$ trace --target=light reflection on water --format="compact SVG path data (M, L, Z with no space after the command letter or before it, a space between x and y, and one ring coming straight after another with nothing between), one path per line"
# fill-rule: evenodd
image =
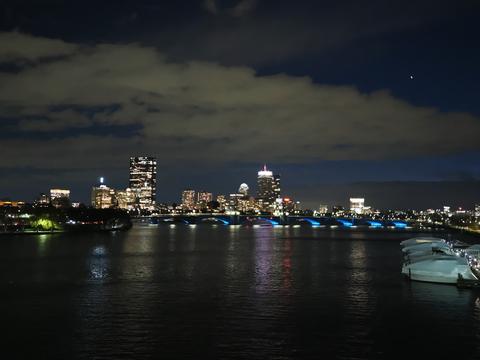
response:
M201 225L194 227L185 225L135 228L125 233L82 235L55 235L45 239L38 237L10 239L0 242L0 279L5 295L0 305L10 309L4 321L17 324L7 336L5 344L13 343L19 338L37 336L36 351L50 351L50 359L60 355L54 351L75 352L77 358L149 358L161 355L166 358L194 358L201 354L223 359L254 358L353 358L360 359L406 357L426 343L442 344L441 348L428 348L425 353L433 357L449 355L459 358L472 358L480 352L480 303L478 290L460 290L453 286L408 282L400 275L401 255L398 243L410 235L372 232L366 233L296 227L254 227L248 228ZM18 357L32 357L28 350L16 348Z
M375 288L371 285L373 275L368 263L368 256L366 248L366 243L357 239L358 237L348 243L350 247L348 258L350 270L347 274L347 285L345 289L343 320L345 324L344 326L350 329L346 337L344 346L339 349L339 356L347 358L352 357L372 356L373 350L374 339L372 335L374 325L370 320L376 308L376 299Z
M103 245L98 245L93 247L91 251L91 256L87 259L87 264L89 272L89 279L97 281L106 280L109 275L109 269L110 261L107 255L107 248Z
M284 290L290 290L292 286L292 242L289 238L284 241L283 257L282 261L283 279L283 286Z
M254 228L254 236L255 246L254 250L255 262L255 288L257 293L264 293L268 291L271 284L270 271L272 264L273 252L272 250L273 240L270 236L270 228L258 227Z
M41 257L45 256L47 252L47 250L49 235L45 234L41 234L39 235L38 236L37 242L38 244L38 256Z

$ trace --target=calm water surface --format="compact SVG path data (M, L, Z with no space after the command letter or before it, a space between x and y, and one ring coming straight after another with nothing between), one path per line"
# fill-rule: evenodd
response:
M22 236L0 237L0 294L3 359L143 359L152 358L175 359L185 358L238 359L378 359L454 356L456 360L480 358L480 290L460 290L453 286L408 282L400 274L401 262L400 241L414 235L405 233L337 231L308 228L243 228L206 226L135 227L126 233Z

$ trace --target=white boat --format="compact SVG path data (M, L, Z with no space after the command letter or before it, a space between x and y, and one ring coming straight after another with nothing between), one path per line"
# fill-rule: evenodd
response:
M474 275L466 258L457 256L445 255L431 255L417 261L404 263L402 269L402 273L407 276L412 280L439 283L448 283L455 284L459 279L472 280L480 280Z
M430 237L414 237L416 238L411 238L403 241L399 244L403 247L421 244L424 243L434 243L445 242L445 240L440 238Z
M409 253L421 251L428 251L432 253L436 250L443 249L450 249L450 245L448 243L444 242L433 242L431 243L422 243L403 247L401 252L408 253Z
M429 250L423 251L415 251L404 255L405 262L409 262L411 263L430 258L435 255L440 255L457 256L457 253L453 250L449 248L438 248L436 249Z

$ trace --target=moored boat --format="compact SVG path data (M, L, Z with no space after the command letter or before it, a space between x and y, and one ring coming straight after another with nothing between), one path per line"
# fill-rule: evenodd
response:
M456 284L459 279L477 281L479 280L472 271L467 259L462 257L449 255L434 255L412 262L406 262L402 268L402 273L412 280L430 282Z
M432 237L414 237L416 238L411 238L403 241L399 244L404 247L426 243L434 243L445 242L445 239Z
M409 253L421 251L428 251L432 252L436 250L445 249L449 249L450 247L449 243L443 242L434 242L432 243L423 243L412 245L406 246L402 248L402 252L407 253Z
M480 272L478 259L480 254L480 245L476 245L468 247L463 243L456 241L448 241L438 238L418 237L410 239L401 242L402 248L404 255L404 263L402 267L402 273L412 280L419 281L463 285L480 284Z

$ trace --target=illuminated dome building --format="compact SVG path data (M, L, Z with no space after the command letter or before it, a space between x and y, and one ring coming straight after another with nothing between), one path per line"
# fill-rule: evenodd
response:
M239 194L241 194L246 197L247 196L248 196L249 187L246 183L242 183L239 188L238 191Z

